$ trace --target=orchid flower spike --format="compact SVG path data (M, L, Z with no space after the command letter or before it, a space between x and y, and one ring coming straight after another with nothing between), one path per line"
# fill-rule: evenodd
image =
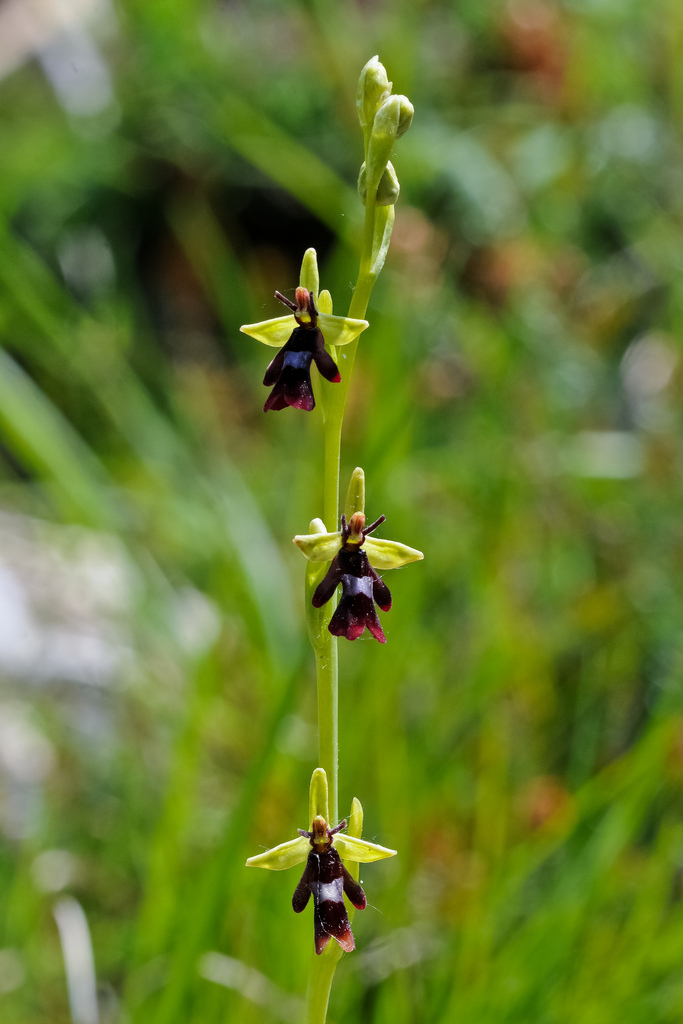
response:
M335 357L335 349L356 339L368 325L367 321L332 315L332 299L328 291L318 292L319 282L316 251L311 248L304 254L300 276L300 284L295 293L296 302L291 300L276 290L275 297L291 310L288 315L253 324L243 325L240 330L264 344L281 349L266 369L263 384L272 388L263 411L284 409L288 406L310 411L316 406L310 376L311 361L315 363L321 375L331 382L338 383L341 379Z
M354 864L371 862L393 856L396 851L371 843L351 834L345 836L340 834L347 825L346 819L333 828L328 826L328 788L326 774L322 768L316 768L312 775L309 793L309 830L298 829L299 837L247 860L246 865L274 870L281 870L306 861L306 866L294 893L292 904L295 913L302 913L313 894L314 904L314 933L316 954L320 955L333 937L344 951L349 952L356 948L344 899L344 894L355 908L365 909L366 899L363 889L341 858ZM354 798L350 826L362 831L362 809L359 802Z
M354 501L347 497L348 522L346 514L341 515L341 530L335 533L321 532L295 536L293 540L310 562L331 562L326 574L315 590L312 599L313 606L319 608L330 600L338 585L342 585L341 599L327 627L332 634L352 640L359 639L366 627L380 643L386 643L386 638L374 607L375 603L384 611L389 611L392 601L390 591L376 570L385 570L399 567L424 557L420 551L398 542L368 537L386 520L383 515L370 525L365 527L364 502L364 478L362 468L354 470L348 495L355 495Z

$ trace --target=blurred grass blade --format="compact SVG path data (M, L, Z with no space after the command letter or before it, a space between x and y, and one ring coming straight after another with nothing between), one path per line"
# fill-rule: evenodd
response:
M32 380L5 351L0 350L0 429L5 443L21 463L50 485L49 490L64 518L82 518L91 526L110 527L116 522L115 507L112 503L113 487L108 481L105 470L85 443L64 417Z
M216 115L215 124L226 144L237 151L271 179L293 196L336 233L343 232L347 238L351 229L346 214L358 207L356 191L347 185L313 152L296 141L262 112L234 93L228 93L223 99Z
M98 1024L99 1019L93 946L86 916L81 904L72 897L64 897L55 904L53 913L58 927L62 948L66 973L72 1024Z

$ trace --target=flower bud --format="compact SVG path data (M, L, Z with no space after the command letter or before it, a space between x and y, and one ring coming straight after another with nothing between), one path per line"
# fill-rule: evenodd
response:
M359 120L361 125L364 129L372 125L376 113L380 105L391 93L391 84L388 80L385 68L379 60L377 55L366 63L362 70L359 78L356 103Z
M398 125L396 138L400 138L410 128L414 114L414 108L412 104L406 96L401 95L395 98L400 101Z
M394 167L389 160L378 186L376 200L377 206L390 206L396 203L400 194L400 185ZM366 204L367 192L366 167L365 161L361 167L358 180L358 193L363 203Z
M387 166L394 142L408 129L412 120L414 109L405 96L396 95L388 97L381 105L375 117L368 146L367 163L367 186L369 192L377 187Z

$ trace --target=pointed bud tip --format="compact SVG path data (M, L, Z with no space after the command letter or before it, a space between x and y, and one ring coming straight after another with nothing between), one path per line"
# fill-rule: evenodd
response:
M351 475L348 488L344 507L347 519L349 521L356 512L364 512L365 502L365 475L362 467L356 467Z
M359 76L356 105L360 124L364 128L370 126L380 105L386 97L390 95L392 84L388 79L386 71L376 54L364 66Z
M409 128L412 122L414 115L414 106L406 96L400 95L398 98L400 102L399 113L399 121L397 133L397 138L400 138Z
M349 819L348 835L355 838L362 838L364 814L362 805L358 798L354 797L352 801L351 811Z
M319 289L319 274L316 249L310 247L305 252L302 261L299 281L300 287L305 288L316 299Z
M319 819L324 821L327 817L329 812L328 805L328 787L327 776L325 770L319 767L314 770L312 774L309 789L309 825L312 830L314 829L314 822Z

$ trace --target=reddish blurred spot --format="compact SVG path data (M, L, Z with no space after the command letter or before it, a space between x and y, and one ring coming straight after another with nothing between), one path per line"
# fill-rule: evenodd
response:
M524 823L529 830L535 831L548 825L562 827L569 818L573 817L573 799L560 780L553 776L539 776L530 780L523 789L520 795L520 812Z
M391 259L401 266L404 272L409 272L411 280L411 293L419 295L420 301L428 301L431 293L438 289L442 282L442 265L448 249L448 240L446 234L433 224L429 220L423 213L415 208L405 205L401 206L401 216L397 217L392 236Z
M476 248L472 250L462 273L462 284L468 291L497 308L503 307L508 299L508 293L514 288L531 284L542 275L545 264L543 254L534 246L526 240L517 239L493 246Z
M506 7L502 27L502 33L509 63L513 70L533 77L538 88L549 101L555 99L562 87L566 63L565 29L558 11L548 4L532 0L512 0Z

